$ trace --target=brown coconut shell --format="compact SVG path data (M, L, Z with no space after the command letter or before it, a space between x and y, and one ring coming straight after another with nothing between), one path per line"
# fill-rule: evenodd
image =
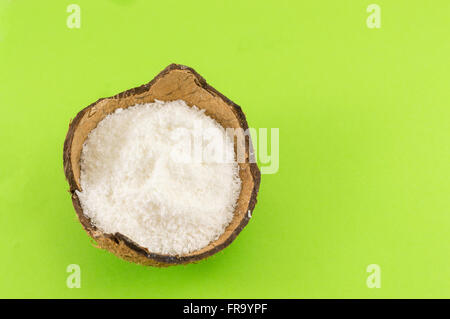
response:
M96 242L99 247L107 250L119 257L134 263L161 267L195 262L215 254L229 245L247 224L255 206L260 182L260 172L253 158L253 150L251 140L247 133L244 137L245 143L245 160L239 163L242 187L233 218L223 234L215 241L203 248L185 255L171 256L154 253L134 242L120 233L107 234L98 229L83 212L76 190L81 191L80 182L80 158L83 145L90 131L106 116L112 113L118 108L125 108L136 104L153 102L157 99L163 101L183 100L190 106L195 105L217 121L225 128L241 128L245 131L249 128L245 116L240 107L213 88L195 71L189 67L172 63L156 76L153 80L146 84L120 93L108 98L102 98L81 110L71 122L64 144L63 158L65 175L70 187L72 202L79 219L84 229Z

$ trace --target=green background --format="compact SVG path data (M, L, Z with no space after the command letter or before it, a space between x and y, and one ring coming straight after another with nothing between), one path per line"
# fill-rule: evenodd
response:
M2 236L0 243L0 297L113 298L239 298L313 298L450 297L450 79L450 0L300 1L195 1L91 0L51 1L0 0L0 221ZM171 62L192 66L215 87L243 108L252 128L280 128L280 168L277 174L263 175L257 205L251 222L232 245L212 258L194 265L157 269L130 264L94 247L76 219L63 173L62 148L69 121L81 109L96 100L147 82ZM81 289L66 288L66 266L79 263L81 270ZM75 2L81 6L81 29L68 29L66 6ZM381 6L381 29L368 29L366 7L374 2ZM377 263L381 268L381 289L368 289L366 266Z

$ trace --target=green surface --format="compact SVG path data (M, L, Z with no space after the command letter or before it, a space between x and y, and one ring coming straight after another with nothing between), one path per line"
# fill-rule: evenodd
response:
M369 29L366 24L368 1L124 1L50 1L0 0L0 223L2 231L0 273L0 297L170 298L261 297L274 298L361 297L450 297L450 81L449 0L417 1L376 1L381 7L382 29ZM62 169L62 148L69 121L82 108L98 99L147 82L172 61L194 67L215 87L242 107L251 127L280 128L280 168L277 174L263 176L258 202L252 221L232 245L214 257L195 265L158 269L130 264L94 247L76 219ZM81 268L81 289L66 288L66 266L77 263ZM68 29L66 6L74 2L81 6L81 29ZM381 288L368 289L366 266L377 263L381 268Z

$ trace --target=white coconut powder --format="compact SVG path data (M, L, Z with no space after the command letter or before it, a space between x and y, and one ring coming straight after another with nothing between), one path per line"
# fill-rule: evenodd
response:
M224 163L199 161L189 162L179 158L187 158L184 151L192 149L192 141L180 135L180 131L192 136L200 123L203 131L209 132L203 140L203 149L212 149L221 142L225 157L235 159L233 139L226 139L226 132L224 128L198 108L187 106L183 100L169 102L159 102L138 105L118 110L103 119L90 133L83 146L81 157L81 173L80 180L82 191L77 192L84 212L99 229L106 233L120 233L128 237L151 252L170 255L186 254L203 248L222 234L232 218L241 187L238 164L234 160Z

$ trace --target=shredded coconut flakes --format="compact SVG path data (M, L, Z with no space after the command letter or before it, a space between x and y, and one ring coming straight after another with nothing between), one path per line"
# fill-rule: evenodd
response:
M77 192L84 212L100 230L106 233L121 233L142 246L148 248L150 252L169 255L182 255L201 249L219 237L233 218L233 214L241 188L241 181L239 177L239 167L235 160L233 139L226 139L226 130L213 119L197 108L187 106L183 100L168 102L155 101L155 103L141 104L118 110L107 116L91 131L83 146L81 157L81 192ZM224 156L233 160L226 162L189 162L177 160L173 155L176 148L187 150L191 145L187 139L180 138L175 132L180 129L192 133L195 128L195 123L200 123L202 128L210 133L203 143L204 148L213 148L220 137ZM183 158L182 150L178 155Z

